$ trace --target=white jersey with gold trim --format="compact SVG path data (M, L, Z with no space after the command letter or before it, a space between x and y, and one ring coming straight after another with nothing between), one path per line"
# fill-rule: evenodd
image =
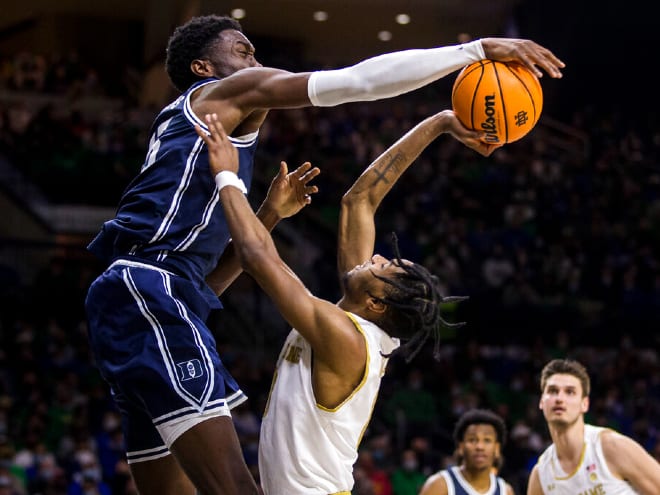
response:
M354 483L352 470L357 458L359 443L371 417L388 360L382 354L389 354L399 346L399 340L391 337L374 324L351 313L347 313L364 337L367 345L367 363L362 381L347 399L334 409L327 409L317 404L312 387L312 350L308 342L294 329L289 334L281 351L262 423L259 446L259 468L262 487L266 495L326 495L341 492L350 492Z
M602 450L600 435L606 428L598 427L585 424L583 453L579 464L574 473L565 473L560 465L554 444L550 445L539 458L537 465L542 490L545 495L634 495L639 494L627 482L614 476L609 469Z

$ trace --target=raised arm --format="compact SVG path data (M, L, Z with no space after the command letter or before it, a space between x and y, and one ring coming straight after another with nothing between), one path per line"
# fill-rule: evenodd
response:
M541 68L554 78L560 78L564 63L549 50L531 40L503 38L485 38L464 44L425 49L417 49L394 52L372 57L351 66L340 69L301 73L293 73L273 68L253 67L243 69L202 90L201 98L194 98L193 108L199 116L212 113L221 115L223 126L230 134L241 120L241 116L259 110L310 106L333 106L349 102L378 100L392 97L418 89L447 75L473 62L487 58L504 61L519 61L541 77Z
M483 155L488 155L496 148L485 144L479 139L480 133L465 129L451 110L445 110L424 120L412 129L383 153L364 171L342 198L339 223L338 244L338 270L340 275L369 259L374 254L375 230L374 215L382 200L405 171L428 145L441 134L449 132L457 139Z
M564 64L549 50L530 40L503 38L486 38L463 44L429 49L408 50L390 53L371 58L345 69L315 72L310 76L308 90L311 102L316 106L330 106L353 101L374 100L392 97L417 89L441 78L473 62L485 59L492 59L504 61L518 61L532 70L538 77L543 76L538 66L546 70L551 77L560 78Z
M364 350L359 344L360 335L347 315L334 304L313 296L299 279L280 257L269 233L253 212L244 193L244 186L235 173L238 167L236 151L228 140L216 115L207 122L212 135L208 136L198 126L197 131L209 148L211 170L219 189L220 198L238 259L242 268L252 276L273 301L283 317L307 339L314 350L316 358L342 373L342 366L346 368L346 359L357 361Z

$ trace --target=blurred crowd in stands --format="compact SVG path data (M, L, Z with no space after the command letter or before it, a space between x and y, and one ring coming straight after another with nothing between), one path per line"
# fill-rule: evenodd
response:
M523 494L530 468L550 440L538 406L538 372L551 357L579 358L592 374L591 423L610 426L636 439L660 461L660 128L652 116L634 117L587 105L559 124L546 119L528 136L484 159L444 135L431 145L385 200L378 215L379 251L389 256L388 232L397 232L402 256L425 264L444 281L447 294L471 296L468 301L446 308L449 320L469 323L457 333L447 332L439 362L426 350L409 364L393 357L355 468L355 495L413 495L429 474L452 463L452 428L462 412L473 407L492 408L506 420L509 431L501 474ZM120 419L89 355L82 302L89 283L101 268L89 256L55 257L32 281L21 280L13 266L0 266L0 494L135 495L124 456ZM73 54L55 60L23 52L0 60L0 154L55 203L114 207L124 186L140 168L155 108L139 107L131 93L110 95L94 73ZM319 109L273 111L262 130L252 201L258 202L282 158L293 167L308 159L323 169L314 203L276 229L276 239L285 257L316 295L334 300L338 295L335 268L335 227L341 194L370 161L421 119L448 106L448 90L435 87L389 101ZM233 414L246 459L255 474L260 416L267 397L277 352L288 328L281 318L263 315L274 310L250 281L242 277L226 296L227 310L237 325L218 327L218 342L229 369L251 399Z

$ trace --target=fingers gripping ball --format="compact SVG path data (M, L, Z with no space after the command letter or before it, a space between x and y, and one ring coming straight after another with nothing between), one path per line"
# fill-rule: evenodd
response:
M537 77L522 64L515 62L502 62L490 60L483 60L467 66L458 74L452 89L452 103L453 109L460 121L468 128L484 131L486 135L484 141L491 144L506 144L520 139L531 131L538 121L542 110L543 100L542 88Z

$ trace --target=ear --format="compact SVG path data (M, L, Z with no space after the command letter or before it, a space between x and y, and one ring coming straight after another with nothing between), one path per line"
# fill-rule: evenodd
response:
M582 399L581 412L584 413L588 412L589 408L589 397L585 397Z
M200 59L196 59L191 62L190 67L191 71L196 75L202 77L210 77L216 75L211 64L208 60Z
M381 301L373 297L369 296L366 302L367 309L375 313L382 314L386 311L387 305Z

